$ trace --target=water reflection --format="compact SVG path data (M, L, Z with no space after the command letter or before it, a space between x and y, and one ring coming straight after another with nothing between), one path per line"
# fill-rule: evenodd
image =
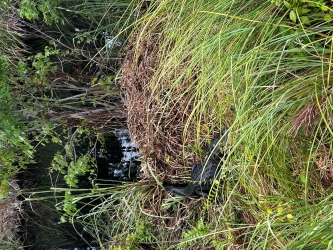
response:
M108 165L109 165L108 172L109 179L117 179L123 181L133 180L137 176L139 165L140 167L141 158L138 149L135 145L131 140L129 133L127 129L122 129L115 133L119 140L121 145L122 155L120 162L116 163L109 162Z

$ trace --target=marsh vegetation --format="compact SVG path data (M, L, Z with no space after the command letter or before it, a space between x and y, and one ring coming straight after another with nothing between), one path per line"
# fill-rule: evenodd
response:
M23 204L32 200L16 202L12 179L34 162L36 149L50 142L58 144L61 149L54 155L49 171L61 173L67 186L54 187L36 192L54 192L49 198L58 198L57 207L63 222L80 224L99 247L106 249L252 249L331 249L333 241L332 230L333 135L331 74L333 49L332 30L333 7L331 1L320 0L260 1L187 0L183 1L87 1L9 0L2 2L0 28L1 76L0 97L0 154L1 196L3 204ZM141 171L137 182L110 184L96 178L96 144L104 142L106 132L115 132L126 127L141 154ZM174 195L165 191L164 184L185 184L190 181L191 166L206 155L205 147L224 129L229 136L223 147L228 153L219 164L215 185L206 198L194 198ZM12 237L3 237L4 249L21 244L12 230ZM93 186L88 189L79 189L79 180L85 175ZM84 142L90 148L84 153L77 153L75 146ZM20 211L17 205L9 211Z

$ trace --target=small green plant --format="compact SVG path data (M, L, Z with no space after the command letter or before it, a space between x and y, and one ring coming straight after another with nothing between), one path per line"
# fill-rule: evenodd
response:
M77 215L78 211L77 204L74 200L75 196L73 195L71 191L67 190L69 191L65 191L65 195L62 203L61 204L57 204L57 210L61 210L62 214L60 218L60 221L61 223L70 222L73 217Z
M275 0L270 1L278 6L286 8L289 13L289 19L296 23L300 22L306 25L312 25L319 22L327 22L333 19L333 10L331 7L331 1L325 0L289 0L287 1Z
M217 200L221 197L217 197L219 196L219 190L221 190L220 184L221 186L221 184L219 180L215 179L213 182L211 189L206 200L205 199L205 204L204 208L207 209L213 204L217 202Z
M17 72L19 75L19 80L25 83L25 85L21 87L21 90L26 90L32 94L38 93L38 86L44 89L50 88L50 81L49 76L55 73L58 67L51 61L51 57L58 54L59 50L54 49L48 46L44 46L44 52L40 52L32 56L28 57L28 59L31 63L32 67L30 68L27 63L20 61L17 66Z
M84 127L77 127L69 142L64 145L65 153L57 152L52 162L52 167L51 171L58 171L64 175L64 179L69 187L77 187L79 181L77 177L87 175L88 179L91 180L95 177L96 173L95 174L96 164L95 159L93 154L94 150L94 143L90 140L85 140L85 137L90 135L90 131ZM77 153L75 147L78 143L79 144L83 142L86 143L93 148L85 154Z
M65 159L67 158L63 156L58 152L55 156L53 160L52 167L52 171L58 171L64 175L64 179L69 187L77 187L79 181L77 177L82 176L87 174L91 177L95 172L95 165L93 160L90 155L82 155L76 158L76 160L73 160L69 162Z
M97 38L96 39L96 34L92 34L94 33L88 31L85 29L81 29L75 28L75 36L73 40L74 40L75 44L79 45L80 44L86 43L87 44L91 44L95 42Z
M188 230L183 232L182 234L182 238L181 242L177 245L178 249L183 249L183 248L192 244L193 244L198 241L202 241L210 231L210 223L205 223L202 218L198 220L197 225Z
M19 15L23 18L24 17L28 19L29 20L39 19L40 15L44 16L43 17L43 21L47 24L50 25L53 23L60 23L64 24L64 21L60 15L57 9L58 5L64 0L22 0L19 7L18 11ZM6 1L6 5L4 6L8 6L8 1Z
M149 224L142 218L138 218L138 220L136 223L135 232L129 233L124 241L122 241L120 236L116 235L114 237L115 240L121 242L121 244L117 246L110 247L110 249L114 249L133 250L138 249L139 245L139 244L143 242L148 243L152 242L152 239L153 231Z
M20 101L13 89L10 83L11 79L7 74L8 66L4 59L0 59L0 63L0 174L1 178L0 187L0 200L6 196L9 190L9 186L8 181L16 175L20 169L24 168L29 163L33 162L33 153L34 151L25 132L26 125L22 121L23 114L19 114L14 115L20 105Z

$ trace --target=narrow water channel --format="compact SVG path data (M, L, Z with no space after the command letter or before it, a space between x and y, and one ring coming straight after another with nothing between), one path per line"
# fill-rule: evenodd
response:
M40 193L38 192L49 191L51 186L54 186L56 181L56 187L67 187L59 173L50 173L51 162L56 152L61 150L61 146L51 143L37 148L36 163L31 165L28 169L21 174L22 186L24 190L23 195L24 198L42 198L41 200L28 202L24 202L24 215L22 219L22 238L27 250L43 250L47 249L62 250L86 250L99 249L91 236L79 225L75 225L75 230L71 223L65 223L59 224L60 219L60 215L55 207L56 203L60 202L59 198L52 197L52 193ZM137 149L131 140L127 129L122 129L105 136L105 146L102 151L97 148L96 156L97 168L97 177L99 182L111 183L110 181L120 182L127 181L135 181L140 167L140 156ZM79 188L91 188L91 183L88 178L82 177L79 184ZM77 150L83 153L89 148L83 145ZM32 191L37 193L32 195Z

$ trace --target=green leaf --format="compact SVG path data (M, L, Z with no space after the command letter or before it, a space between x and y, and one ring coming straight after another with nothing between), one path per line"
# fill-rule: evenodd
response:
M173 211L178 211L178 204L173 203L172 206Z
M305 14L311 11L311 9L305 8L301 8L301 14Z
M300 19L301 23L306 24L304 25L309 25L310 23L309 18L306 16L301 16Z
M285 4L286 8L291 9L292 7L292 6L288 1L284 1L284 6Z
M323 5L320 7L322 11L328 11L329 9L327 6Z
M291 11L290 12L290 18L295 24L296 22L297 17L295 11L293 10Z
M332 20L332 16L330 15L325 15L324 17L324 21L328 22Z
M306 183L306 177L304 173L300 173L299 177L302 183Z

